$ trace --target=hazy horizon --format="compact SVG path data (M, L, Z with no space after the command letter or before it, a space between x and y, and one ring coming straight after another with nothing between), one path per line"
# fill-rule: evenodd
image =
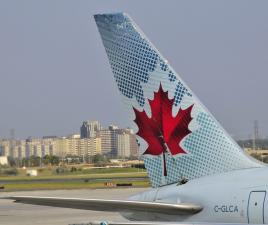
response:
M93 16L97 13L124 11L128 13L151 41L168 60L173 67L203 103L230 134L237 138L246 138L253 134L253 121L258 119L260 136L268 137L268 107L266 103L268 76L268 24L268 1L207 1L111 1L71 1L67 0L51 1L14 1L2 0L0 4L0 72L2 84L0 90L1 109L0 124L0 137L9 137L11 128L15 128L15 136L19 138L38 137L52 135L63 136L78 132L83 120L98 120L105 128L110 124L126 127L126 117L123 107ZM102 88L102 94L98 91Z

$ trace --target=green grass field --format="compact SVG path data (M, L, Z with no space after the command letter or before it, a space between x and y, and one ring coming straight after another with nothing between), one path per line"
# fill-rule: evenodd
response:
M113 187L109 187L105 186L105 182L83 182L69 181L67 182L63 182L43 183L19 183L13 184L15 183L3 185L5 187L4 191L11 191L40 190L46 190L67 189L75 189L96 188L115 188ZM132 183L132 187L148 187L149 185L149 181L130 181L126 180L124 181L120 180L120 181L113 180L112 183L117 184L128 183Z
M39 169L38 167L38 176L34 177L26 176L26 171L20 168L18 175L14 176L0 176L0 182L2 183L0 186L4 186L3 191L36 190L68 189L91 188L112 188L105 186L105 182L110 182L114 184L131 183L133 187L149 187L149 182L147 178L147 174L144 170L133 168L104 168L84 169L73 172L68 171L63 173L55 174L55 168L47 168ZM141 180L136 180L133 178L145 178ZM89 180L92 179L102 179L101 181L97 180ZM49 182L45 182L46 178L50 180Z
M145 170L143 170L135 168L100 168L88 169L84 169L80 171L71 172L67 172L56 174L55 172L55 168L48 168L42 169L36 168L38 171L38 176L34 177L30 177L26 175L26 170L20 169L18 175L14 176L15 175L7 176L8 175L2 176L0 174L0 179L1 181L10 180L21 180L50 179L81 178L109 178L118 177L122 178L127 177L125 178L142 177L147 177L147 174Z

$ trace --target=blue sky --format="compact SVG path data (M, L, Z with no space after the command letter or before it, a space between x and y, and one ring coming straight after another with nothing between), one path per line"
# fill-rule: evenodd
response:
M79 131L79 127L83 120L100 120L104 127L112 123L124 127L126 123L126 117L99 34L93 18L94 13L125 11L129 14L189 86L229 133L237 137L249 137L253 130L253 122L256 118L259 122L259 128L261 136L268 136L268 108L267 103L268 91L267 87L268 81L268 1L239 0L235 1L194 1L190 0L184 1L83 1L55 0L41 1L35 0L15 1L1 0L0 5L0 75L1 79L0 98L0 137L8 137L11 128L15 128L17 138L36 137L46 135L65 135Z

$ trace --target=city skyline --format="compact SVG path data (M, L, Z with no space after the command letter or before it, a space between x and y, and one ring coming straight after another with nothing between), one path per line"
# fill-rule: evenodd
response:
M15 136L19 138L25 138L29 136L66 135L78 130L79 122L90 118L101 121L105 126L114 123L124 128L128 124L123 105L119 96L93 17L94 13L122 11L128 12L146 32L147 36L152 40L171 63L190 87L200 98L216 118L232 136L246 138L253 133L253 121L257 119L259 123L260 136L268 136L268 107L265 103L267 78L267 50L268 26L266 22L268 18L266 11L268 3L264 1L256 3L249 1L223 2L205 1L200 2L172 1L165 3L149 1L139 4L129 1L115 1L111 3L107 1L74 2L68 1L48 1L44 2L24 1L1 1L0 6L0 24L2 28L0 44L0 70L2 85L0 92L1 109L0 126L0 137L9 137L11 128L15 128ZM147 16L148 10L153 4L154 10Z
M70 137L74 135L81 135L81 128L85 122L98 122L100 125L100 129L103 130L107 129L112 126L112 127L116 127L120 129L123 129L128 130L126 129L133 130L128 127L121 127L114 123L111 123L105 126L104 126L102 122L98 120L85 120L78 124L78 128L72 132L68 133L64 133L56 135L54 134L49 134L37 136L31 135L27 135L24 137L17 137L16 134L16 130L13 128L9 130L9 135L5 136L0 136L0 140L9 139L21 140L25 140L31 138L36 139L57 138L63 138ZM247 136L243 137L233 136L234 140L238 141L241 140L247 140L260 139L268 139L268 134L266 137L264 133L259 133L257 137L255 133L256 129L255 125L257 120L252 121L252 130L248 132L250 134Z
M37 156L42 158L48 155L54 155L63 158L68 156L91 157L98 154L121 157L138 157L138 147L134 133L131 129L123 129L111 124L109 127L102 127L100 121L83 121L80 131L80 134L75 134L67 136L50 136L39 138L30 137L26 139L16 139L13 137L9 139L0 139L0 156L9 157L13 159L20 159L26 158L28 159L32 156Z

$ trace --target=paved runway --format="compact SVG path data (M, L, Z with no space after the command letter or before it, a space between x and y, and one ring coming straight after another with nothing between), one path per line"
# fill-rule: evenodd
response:
M126 220L117 213L99 212L83 210L71 209L66 209L53 207L28 205L19 203L14 203L10 200L4 200L0 199L0 225L49 225L62 225L87 223L90 221L108 220L113 221L124 221ZM60 197L94 198L115 199L125 199L129 196L145 190L145 188L126 188L124 189L100 189L94 190L90 189L76 190L65 190L45 191L11 192L0 192L0 197L7 196L24 195Z

